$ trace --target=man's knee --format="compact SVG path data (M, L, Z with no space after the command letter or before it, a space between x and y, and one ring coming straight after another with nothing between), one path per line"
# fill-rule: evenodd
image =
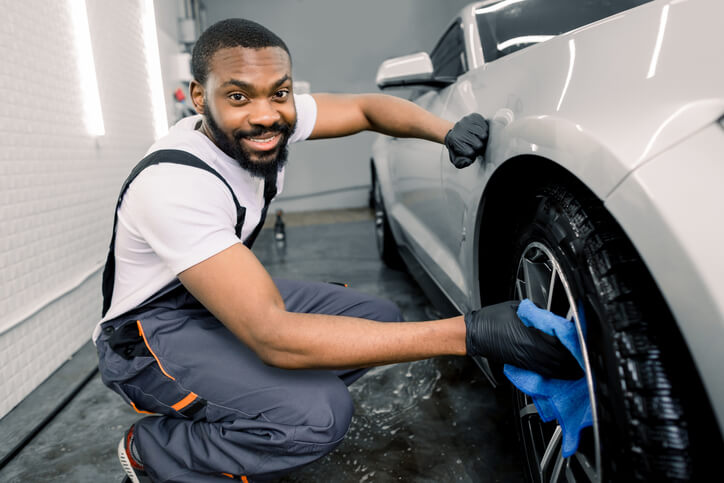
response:
M320 445L335 445L345 436L350 425L354 407L351 396L346 386L337 377L331 377L323 384L311 387L307 396L297 401L299 403L298 410L304 414L304 422L296 427L294 439L298 443L310 443Z

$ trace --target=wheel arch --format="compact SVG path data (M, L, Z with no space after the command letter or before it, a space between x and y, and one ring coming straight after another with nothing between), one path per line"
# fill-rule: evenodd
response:
M512 249L510 241L518 227L516 218L510 214L523 212L533 199L530 195L520 196L520 193L530 194L536 189L554 181L595 197L592 190L569 171L560 165L546 158L533 155L520 155L507 161L498 168L487 183L481 199L476 217L474 245L478 250L476 255L478 286L482 305L504 301L507 297L507 293L501 287L500 281L510 267L504 266L505 256L485 257L485 253L509 253Z

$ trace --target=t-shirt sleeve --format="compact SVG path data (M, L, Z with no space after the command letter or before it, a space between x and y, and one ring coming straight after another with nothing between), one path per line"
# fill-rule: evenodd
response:
M227 187L212 174L194 167L168 164L162 164L145 169L132 184L124 197L124 203L136 235L144 239L150 247L176 275L240 241L234 231L236 219L235 205Z
M297 122L296 127L289 139L289 143L294 143L308 139L311 134L316 123L317 111L317 107L315 99L309 94L295 94L294 96L297 113Z

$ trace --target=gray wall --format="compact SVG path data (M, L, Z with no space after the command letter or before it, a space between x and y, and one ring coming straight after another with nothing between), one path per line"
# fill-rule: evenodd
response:
M378 92L373 80L379 64L387 58L423 50L429 51L454 15L468 2L459 0L205 0L209 24L230 17L244 17L261 23L283 38L291 50L294 79L311 82L311 92L334 92L349 93ZM375 134L363 133L344 139L310 141L294 146L291 151L284 192L274 206L289 211L328 209L366 205L369 186L369 155Z

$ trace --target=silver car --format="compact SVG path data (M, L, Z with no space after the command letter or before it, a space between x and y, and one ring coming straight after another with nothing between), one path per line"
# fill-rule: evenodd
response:
M528 397L514 391L515 416L531 481L656 481L701 480L719 472L724 422L724 35L724 0L488 0L466 6L452 22L430 54L424 52L384 61L377 74L379 88L401 88L415 103L451 121L475 111L489 119L491 134L484 159L460 171L451 164L444 146L420 140L379 138L373 146L372 172L378 243L383 260L396 267L402 258L420 281L430 281L458 313L510 298L528 298L574 322L583 345L594 424L583 432L577 454L563 459L556 423L542 423ZM480 360L481 367L493 381L501 381L499 370Z

